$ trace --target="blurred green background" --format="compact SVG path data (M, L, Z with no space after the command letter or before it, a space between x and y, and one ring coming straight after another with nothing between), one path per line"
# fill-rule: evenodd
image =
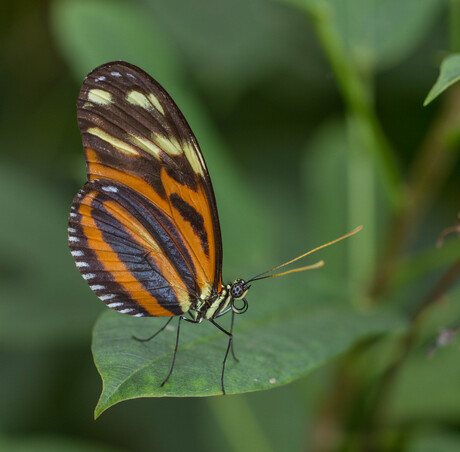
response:
M363 450L460 451L460 353L457 341L427 359L426 352L440 328L460 323L460 291L454 287L460 246L454 236L437 250L434 244L442 230L455 224L460 205L459 133L460 95L455 85L426 108L421 105L437 76L442 59L451 52L460 52L460 3L455 0L294 0L288 1L246 0L26 1L3 4L1 22L0 191L0 451L158 451L164 450L237 451L346 451ZM327 267L308 274L267 281L251 291L249 318L272 290L281 295L270 303L322 303L333 297L361 312L383 306L406 317L408 331L362 342L341 357L290 385L267 391L220 398L131 400L113 407L94 422L92 413L102 387L90 351L92 326L103 307L77 272L67 246L67 218L71 200L85 180L85 166L76 118L76 99L83 77L97 65L120 58L144 68L168 90L187 118L200 143L212 177L222 224L225 280L248 277L363 224L361 235L322 254ZM430 306L412 320L425 299Z

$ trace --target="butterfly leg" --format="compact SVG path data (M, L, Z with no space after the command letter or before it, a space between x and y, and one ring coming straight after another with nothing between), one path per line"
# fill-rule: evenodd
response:
M233 329L235 312L232 310L231 322L230 333L231 337L233 337ZM236 362L239 362L239 360L236 356L234 350L234 344L232 339L231 341L231 352L233 357Z
M160 386L163 387L164 385L169 379L173 371L175 363L176 356L178 348L179 338L180 334L180 330L181 320L184 320L191 323L200 323L194 320L181 316L179 317L178 326L176 340L176 341L173 358L170 370L167 376ZM166 323L165 328L167 325Z
M224 386L224 377L226 361L230 350L232 346L233 336L232 332L230 332L226 330L212 319L210 319L211 323L228 336L229 338L227 349L224 357L222 369L221 379L221 383L223 395L226 395L225 387Z
M231 307L228 307L228 308L214 317L214 318L218 318L224 315L230 311L232 312L231 321L230 334L233 335L233 326L234 322L235 312ZM232 355L235 360L235 361L239 362L239 360L236 356L234 350L234 345L232 340L231 347L231 351Z
M180 333L180 329L181 321L183 318L181 315L179 318L177 331L176 342L174 351L173 358L170 370L167 376L160 386L163 387L170 377L172 373L174 368L175 362L178 346Z
M145 342L149 341L155 337L166 328L173 318L174 317L170 317L166 323L167 324L164 324L162 328L161 328L151 336L150 336L146 338L139 338L135 336L132 336L132 338L140 342Z

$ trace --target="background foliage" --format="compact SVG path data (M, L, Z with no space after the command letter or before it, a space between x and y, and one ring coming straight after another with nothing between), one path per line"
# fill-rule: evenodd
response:
M0 335L1 380L0 391L0 450L118 451L139 450L259 450L358 451L362 450L443 451L460 450L460 353L455 332L460 322L460 240L451 234L439 249L435 244L442 230L455 226L459 210L460 168L458 164L460 104L458 56L444 57L460 53L460 5L458 0L389 0L378 2L363 0L241 0L35 1L9 2L0 16L2 100L0 110L1 153L0 158ZM76 270L66 244L66 225L70 202L86 178L80 137L76 122L75 102L83 76L98 64L120 58L141 66L165 86L186 115L201 145L213 179L223 230L225 279L250 276L363 223L360 235L321 254L327 266L312 273L265 281L251 289L247 325L262 315L297 309L306 313L306 323L296 331L307 348L295 355L301 360L286 368L290 381L315 368L308 376L272 390L225 397L132 400L111 408L95 422L92 413L102 387L90 355L91 329L104 306L96 300ZM282 334L276 337L259 329L250 343L242 332L241 351L249 356L273 344L284 363ZM450 328L452 342L427 356L442 328ZM422 104L438 76L442 60L444 70L426 108ZM209 350L204 343L195 353L201 361Z

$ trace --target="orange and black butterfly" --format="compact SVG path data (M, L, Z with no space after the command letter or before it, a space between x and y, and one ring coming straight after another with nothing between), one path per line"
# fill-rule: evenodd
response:
M222 370L221 385L225 395L224 380L225 363L232 344L233 317L247 310L246 294L251 281L280 275L263 276L267 271L247 281L239 279L230 284L222 284L222 242L216 201L207 168L196 139L182 113L168 94L156 81L141 69L125 62L110 62L96 68L85 78L77 102L78 121L86 159L88 180L73 201L69 220L69 245L77 267L95 294L111 308L121 313L139 317L170 317L166 325L149 338L136 340L150 340L166 327L174 316L179 316L175 351L170 371L162 385L167 381L173 370L182 319L196 324L206 318L227 335L229 339ZM230 332L219 325L215 320L230 311L232 315ZM322 266L322 262L281 274ZM302 258L308 253L274 268L269 272Z

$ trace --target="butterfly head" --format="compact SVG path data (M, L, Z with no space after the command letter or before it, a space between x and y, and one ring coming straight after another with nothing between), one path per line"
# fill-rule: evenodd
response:
M245 297L248 291L251 286L247 284L245 280L241 279L237 279L230 285L229 289L229 293L231 297L231 301L230 303L232 311L236 314L241 314L245 312L248 308L248 303ZM243 306L239 307L234 303L238 300L243 300Z

